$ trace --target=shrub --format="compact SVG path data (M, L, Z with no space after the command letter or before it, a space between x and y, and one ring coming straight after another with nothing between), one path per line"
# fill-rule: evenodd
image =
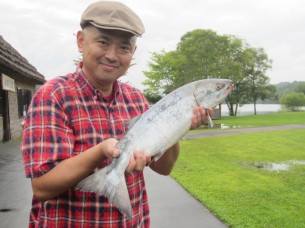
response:
M305 106L305 94L297 92L291 92L283 95L280 100L280 103L286 107L288 109L292 111L296 111L299 110L300 107Z

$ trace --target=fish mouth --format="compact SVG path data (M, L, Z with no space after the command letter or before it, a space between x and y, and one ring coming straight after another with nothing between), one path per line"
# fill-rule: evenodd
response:
M225 92L226 96L227 95L233 90L234 86L234 84L230 84L232 85L228 86Z

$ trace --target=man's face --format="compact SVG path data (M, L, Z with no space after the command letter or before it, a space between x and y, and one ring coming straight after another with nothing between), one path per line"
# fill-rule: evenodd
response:
M83 55L83 70L86 76L90 80L98 87L101 86L112 85L114 81L123 75L127 70L130 64L136 48L136 36L127 32L116 30L111 30L99 29L93 26L89 26L77 34L77 39L79 50Z

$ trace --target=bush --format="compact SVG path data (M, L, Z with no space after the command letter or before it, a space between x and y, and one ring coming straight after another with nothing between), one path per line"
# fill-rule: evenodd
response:
M305 106L305 94L297 92L291 92L283 95L280 100L280 103L286 107L288 109L292 111L296 111L300 109L298 108Z

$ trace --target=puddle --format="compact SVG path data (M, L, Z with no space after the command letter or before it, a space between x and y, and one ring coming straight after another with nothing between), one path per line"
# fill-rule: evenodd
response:
M288 161L280 163L262 162L255 162L245 163L241 163L242 166L265 170L272 171L285 171L289 170L292 166L299 165L305 165L305 161L290 160L292 161Z
M289 162L295 165L305 165L305 161L302 161L293 160L289 161Z
M237 129L241 127L239 126L230 126L223 124L217 124L215 122L212 128L221 129ZM210 128L212 127L205 126L205 128Z
M224 129L237 129L241 127L239 126L230 126L223 124L222 123L219 127L219 128Z

